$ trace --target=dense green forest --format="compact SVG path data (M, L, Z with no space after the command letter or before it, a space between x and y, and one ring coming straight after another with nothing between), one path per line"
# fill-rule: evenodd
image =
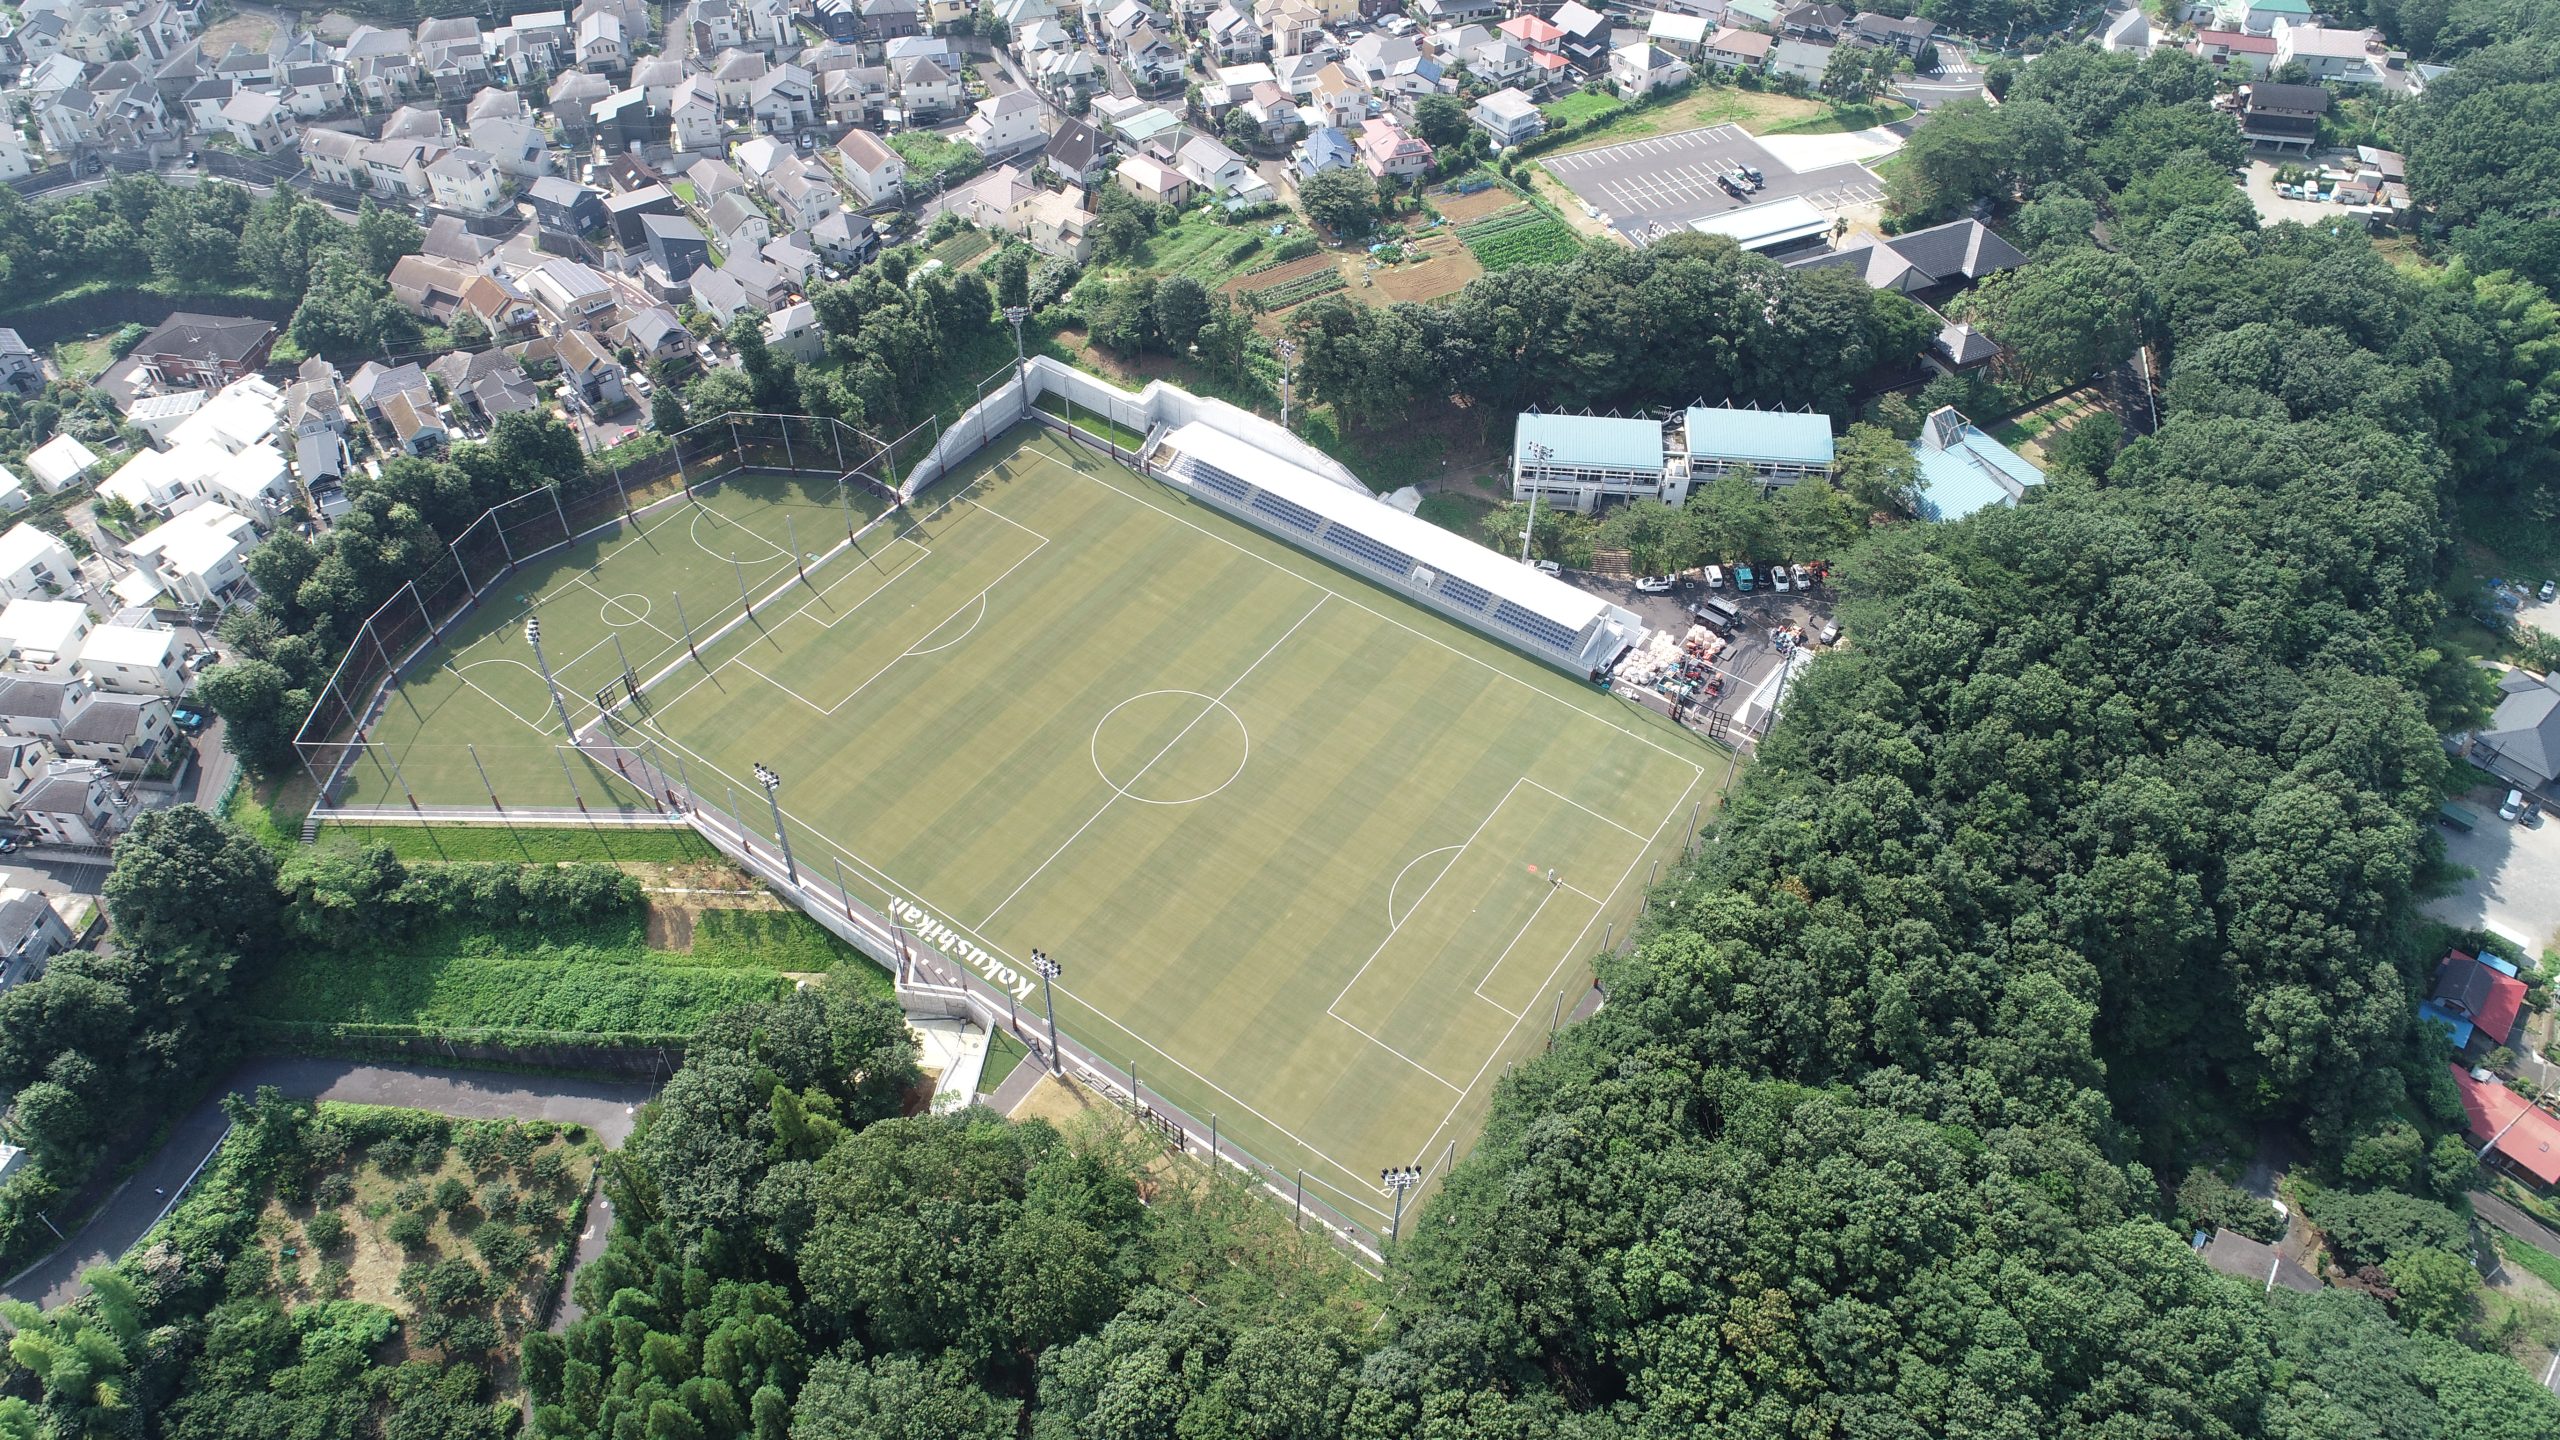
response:
M2500 1350L2466 1254L2471 1168L2438 1037L2413 1008L2446 935L2415 911L2443 856L2425 821L2451 779L2437 735L2482 713L2481 680L2440 638L2457 514L2547 517L2560 467L2560 310L2531 277L2492 267L2452 228L2420 236L2444 264L2391 265L2358 228L2260 227L2228 174L2235 138L2194 61L2068 50L2021 69L2003 106L1933 118L1893 178L1897 216L1915 222L1987 200L2034 260L1976 299L2056 379L2154 344L2169 378L2156 434L2073 446L2030 502L1951 525L1877 527L1840 555L1841 616L1857 644L1809 666L1696 861L1663 878L1633 951L1601 962L1611 1003L1503 1081L1485 1132L1373 1279L1290 1234L1283 1213L1167 1164L1117 1131L898 1114L914 1061L890 1009L829 986L714 1020L605 1178L621 1223L573 1288L585 1317L522 1344L530 1434L640 1440L877 1440L1026 1435L1053 1440L2021 1437L2534 1440L2560 1432L2560 1403ZM1303 382L1379 426L1423 404L1656 404L1732 396L1842 406L1854 376L1926 339L1902 304L1689 240L1503 272L1440 307L1306 307ZM318 898L364 891L364 871L215 895L193 865L266 864L201 818L144 847L109 898L134 945L0 1019L0 1082L75 1096L187 1074L203 994ZM93 1304L121 1409L18 1358L0 1385L0 1435L167 1434L172 1394L298 1394L315 1348L242 1347L199 1298L135 1315L112 1293ZM728 384L879 415L919 401L918 335L985 333L984 294L909 301L895 284L822 302L843 351L809 372L767 358ZM2188 1227L2272 1220L2216 1174L2270 1130L2299 1139L2298 1195L2352 1286L2301 1298L2218 1277L2187 1252ZM2410 146L2414 184L2525 214L2510 151L2468 139ZM2465 95L2536 84L2522 48L2488 44L2393 124L2463 137ZM322 1345L389 1408L296 1413L296 1435L477 1433L398 1421L401 1366ZM408 471L378 502L420 530L471 505ZM1862 416L1875 499L1902 483L1881 456L1908 403ZM6 1047L12 1020L60 1018L62 1045ZM503 1405L500 1376L472 1373L455 1405Z

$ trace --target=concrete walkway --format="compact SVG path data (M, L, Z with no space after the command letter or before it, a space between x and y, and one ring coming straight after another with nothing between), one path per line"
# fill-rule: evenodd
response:
M157 1223L212 1155L229 1128L218 1101L220 1093L250 1093L271 1085L289 1097L413 1108L465 1119L538 1119L585 1126L610 1146L619 1146L633 1128L637 1108L654 1095L654 1086L636 1083L574 1080L496 1072L391 1066L306 1058L278 1058L247 1062L229 1077L219 1092L176 1121L166 1142L56 1251L0 1285L0 1296L52 1307L85 1292L79 1276L124 1254ZM611 1209L599 1205L588 1212L596 1231L593 1250L600 1252ZM582 1235L581 1262L591 1253Z

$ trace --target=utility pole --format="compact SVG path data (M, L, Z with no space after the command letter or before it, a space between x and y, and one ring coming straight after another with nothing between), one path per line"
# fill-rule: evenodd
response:
M563 728L565 738L574 746L577 742L576 733L541 645L541 630L538 616L529 616L525 623L524 633L533 651L541 675Z
M1063 1068L1054 1013L1053 981L1062 973L1062 966L1043 951L1035 949L1031 952L1032 966L1043 982L1044 1009L1047 1021L1051 1051L1051 1063L1053 1074L1063 1074ZM1133 1070L1133 1101L1135 1096Z
M799 884L795 861L778 801L778 791L782 777L760 762L752 766L754 775L767 794L777 841L785 862L787 875L794 886Z
M1298 347L1294 341L1284 338L1276 343L1275 348L1283 363L1282 425L1285 431L1291 426L1293 362Z

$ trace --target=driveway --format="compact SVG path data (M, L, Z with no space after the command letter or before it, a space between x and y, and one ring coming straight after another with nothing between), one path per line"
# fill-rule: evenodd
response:
M2453 894L2425 902L2426 913L2455 926L2493 931L2539 952L2554 947L2555 936L2560 936L2560 819L2547 818L2538 826L2528 827L2499 820L2496 814L2504 789L2493 787L2471 791L2459 802L2482 818L2483 823L2471 834L2443 830L2448 859L2475 872Z
M2352 215L2348 208L2324 202L2296 200L2279 195L2275 189L2276 162L2254 157L2249 160L2243 187L2262 221L2271 224L2292 221L2309 226ZM2306 164L2298 157L2290 157L2287 164Z
M569 1080L490 1072L387 1066L307 1058L279 1058L247 1062L225 1081L221 1091L247 1093L272 1085L289 1097L413 1108L465 1119L539 1119L584 1125L610 1146L619 1146L633 1128L637 1108L653 1096L655 1087L637 1083ZM56 1251L0 1285L0 1296L53 1307L84 1292L79 1276L124 1254L154 1226L207 1161L229 1129L216 1095L180 1118L159 1150L147 1157L83 1227ZM592 1207L593 1249L599 1252L611 1212L609 1207ZM579 1256L589 1256L588 1237L582 1235Z

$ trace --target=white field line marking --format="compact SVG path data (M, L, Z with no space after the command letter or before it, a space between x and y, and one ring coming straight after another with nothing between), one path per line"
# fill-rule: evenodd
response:
M1401 923L1401 918L1397 915L1394 900L1396 890L1405 876L1416 865L1432 856L1463 849L1463 844L1454 844L1423 852L1407 862L1391 883L1387 903L1391 929Z
M1568 883L1561 886L1562 889L1570 892L1596 905L1603 904L1600 898L1592 895Z
M526 718L490 691L473 681L462 668L449 661L445 667L469 688L487 699L518 722L539 735L548 735L548 717L539 722ZM514 665L531 673L534 667L508 657L492 658L469 662L473 666L496 664Z
M1421 908L1440 881L1464 859L1464 852L1499 814L1524 780L1515 780L1505 793L1481 819L1465 840L1456 847L1460 852L1425 889L1406 913L1407 918ZM1388 932L1371 954L1326 1007L1326 1013L1340 1019L1334 1008L1356 985L1401 930L1400 920Z
M891 538L905 540L919 552L918 558L890 574L877 588L831 619L820 620L808 611L810 607L861 572L859 567L850 568L848 572L776 619L775 628L796 619L805 619L822 629L830 630L886 591L898 580L919 567L925 558L935 553L930 548L908 538L915 526ZM721 671L744 663L744 651L715 663L704 662L701 673L672 696L656 703L653 708L663 711L688 697L703 684L709 682ZM670 656L678 645L660 653L652 662ZM661 672L649 684L665 677ZM814 704L802 698L802 702L816 708ZM888 552L885 545L881 553Z
M1658 844L1664 831L1679 818L1681 806L1697 788L1704 775L1680 792L1645 844L1640 846L1624 872L1585 924L1541 982L1543 992L1583 948L1591 924L1599 923L1608 906L1633 879L1635 869L1643 863L1646 855ZM1425 1158L1426 1179L1434 1163L1428 1158L1432 1147L1449 1127L1468 1095L1472 1095L1494 1063L1511 1045L1520 1025L1527 1022L1524 1014L1493 1047L1463 1093L1416 1153Z
M1244 1111L1334 1170L1356 1189L1368 1184L1361 1172L1347 1165L1092 1003L1083 1001L1072 988L1060 983L1055 987L1084 1005L1088 1013ZM934 906L921 890L904 884L883 868L867 860L800 815L786 808L785 819L870 878L875 889L904 896L943 915L948 911ZM944 919L944 925L1019 969L1028 971L1024 961L988 936L960 922ZM647 722L661 744L681 751L723 781L734 785L738 781L708 757L670 736L653 722ZM1383 1221L1386 1210L1326 1181L1340 1199Z
M1553 798L1611 826L1632 837L1640 839L1646 838L1641 833L1532 779L1523 776L1520 782L1542 791Z
M1512 952L1535 925L1539 917L1558 892L1558 887L1550 885L1546 894L1541 896L1531 915L1515 933L1503 950L1473 988L1475 996L1517 1021L1522 1018L1523 1012L1513 1010L1483 993L1483 986L1498 974Z
M976 611L969 624L960 634L939 644L919 649L912 647L899 658L914 658L938 653L964 642L973 635L982 624L988 612L987 601L988 591L981 591L976 602Z
M1378 1048L1400 1060L1420 1073L1463 1097L1465 1092L1457 1085L1355 1023L1334 1014L1332 1018L1361 1035Z
M583 585L600 597L600 605L620 604L620 596L607 593L584 573L574 578L575 582ZM634 626L647 628L666 640L673 640L677 638L657 625L644 613L634 621ZM642 599L649 599L644 593ZM599 618L602 614L600 607Z
M831 706L821 706L762 671L749 661L748 654L744 652L727 662L743 668L823 716L832 716L905 660L921 653L935 653L931 651L919 652L911 648L892 658ZM980 607L980 616L982 620L987 597L995 586L1038 555L1048 542L1044 539L1021 558L992 580L974 597L963 602L926 632L926 638L938 632L974 604ZM784 617L775 627L792 619L797 615ZM947 644L957 644L960 640L956 639ZM973 621L971 632L976 628Z
M1087 475L1044 455L1039 458L1069 475L1097 484L1129 501L1148 508L1223 545L1263 562L1271 568L1281 570L1382 620L1574 713L1625 735L1690 768L1702 777L1705 767L1604 716L1576 706L1558 696L1408 624L1322 582L1247 548L1141 496L1093 475Z
M1206 717L1222 708L1226 698L1319 612L1331 596L1326 593L1217 695L1151 758L1128 778L1127 787L1136 785L1153 766L1168 754ZM1123 797L1127 786L1114 786L1113 792L1078 829L977 923L981 927L989 923Z

